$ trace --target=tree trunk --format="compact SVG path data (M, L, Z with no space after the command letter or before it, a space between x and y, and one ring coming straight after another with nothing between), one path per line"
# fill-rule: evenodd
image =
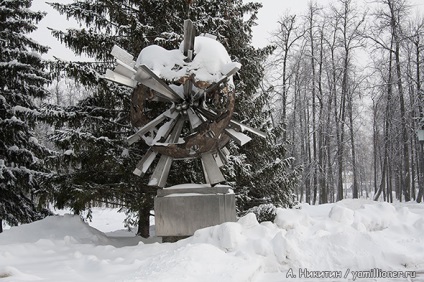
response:
M420 117L420 120L424 118L424 112L422 107L424 104L424 94L421 89L421 74L420 76L421 69L421 58L420 33L416 32L418 37L415 45L416 53L416 74L418 102L418 115L416 115ZM416 146L418 154L418 166L417 164L418 169L417 173L418 183L418 194L416 200L419 204L424 198L424 144L417 144Z
M141 203L140 208L138 212L138 226L137 235L138 235L144 238L149 238L150 234L149 230L150 228L150 212L153 208L154 198L154 194L150 193L145 193L145 197L143 202Z
M419 143L420 151L419 149L420 163L419 184L419 190L416 201L420 204L423 199L424 201L424 145L422 142L420 145Z
M306 112L305 106L302 101L303 101L301 97L301 91L299 88L299 94L298 92L299 100L299 119L300 131L299 129L300 135L300 151L301 159L303 164L306 164L307 159L306 155L307 156L305 140L308 140L307 135L306 122L304 118L306 116L305 112ZM306 184L307 182L306 167L304 168L302 180L304 185L301 185L301 189L300 202L306 201L307 202L308 200L306 195L306 199L303 199L304 194L308 194L307 193L304 189L308 189L307 185Z
M0 219L0 233L4 232L3 231L3 221L4 220Z
M392 52L390 52L389 59L388 81L387 84L388 85L387 92L385 119L384 138L384 146L382 172L380 184L379 188L374 197L374 200L377 201L383 191L384 194L386 183L386 171L388 168L389 139L391 112L391 108L392 90L393 92L392 85ZM387 182L388 186L387 188L389 189L389 182Z
M373 169L374 191L374 195L376 195L378 190L377 180L378 178L378 170L377 166L378 162L377 150L378 146L378 137L377 118L377 105L376 107L374 100L373 102L373 163L374 161Z
M331 73L330 86L331 94L329 98L334 101L333 105L334 111L334 116L336 135L336 142L335 146L338 146L339 138L339 132L337 112L337 77L336 56L335 52L336 48L336 40L337 42L336 33L335 29L332 36L332 41L330 50L331 54ZM338 185L339 179L335 180L335 173L333 173L333 170L330 155L331 157L331 152L330 147L328 149L328 164L332 185L330 190L331 194L331 202L336 202L335 195L338 189ZM328 106L328 111L327 124L330 125L331 117L331 101ZM329 142L328 146L330 145L330 138ZM337 188L335 187L337 183Z
M327 189L326 190L326 196L327 201L334 202L334 183L333 170L331 160L332 153L331 146L331 128L330 130L331 122L332 102L333 100L331 94L328 98L328 101L326 117L326 124L325 129L326 127L327 131L324 137L324 146L326 150L326 167L325 174L328 176L326 180Z
M341 128L338 131L338 138L337 142L338 152L338 182L337 197L337 201L343 200L343 178L344 156L344 138L345 130L344 130L346 118L346 100L348 93L349 88L348 81L349 56L349 50L345 48L345 54L343 66L343 73L341 95L341 101L338 115L339 119L337 127Z
M150 230L150 207L144 207L139 210L139 215L137 235L142 237L144 238L148 238L150 235L149 228Z
M396 65L397 79L397 83L399 95L400 103L401 125L402 129L403 157L403 183L404 181L403 191L406 201L410 201L410 173L409 152L407 122L407 114L406 114L404 97L402 81L402 77L400 55L400 40L401 42L400 33L400 24L399 20L402 7L396 7L397 2L393 1L387 1L390 11L390 20L392 36L395 44L395 48L394 52Z
M356 157L355 145L354 138L353 119L352 108L350 108L349 118L350 122L350 132L351 144L352 162L353 182L353 198L355 199L359 197L358 192L359 190L357 176Z
M314 15L315 11L311 1L310 5L309 18L309 36L311 52L311 57L310 59L312 76L311 78L312 84L311 88L312 94L312 132L313 160L311 163L313 166L312 170L313 176L313 204L316 204L318 184L317 173L317 147L316 124L316 81L315 58L315 49L313 32L314 20Z
M410 173L409 150L409 140L407 126L407 116L405 106L404 96L401 75L402 75L401 71L400 52L400 43L396 40L396 49L395 56L396 60L397 78L398 87L400 102L401 123L402 128L403 158L403 173L404 177L403 182L403 192L405 197L405 201L410 201L410 192L411 188Z
M340 118L338 124L336 125L339 129L337 133L338 140L337 141L338 153L337 157L338 163L338 178L337 197L337 201L343 200L343 178L344 156L344 137L345 115L346 96L348 84L347 83L347 74L345 69L345 73L343 76L342 93L339 116Z
M415 168L416 160L415 162L416 156L415 157L416 150L413 148L416 148L414 140L412 139L416 136L410 136L409 141L411 145L411 196L412 200L415 200L416 198L415 188L416 186L415 182L416 178L416 166Z
M305 101L305 119L304 117L305 123L305 133L306 139L305 143L306 155L307 160L306 160L305 164L309 164L309 166L306 171L305 184L305 189L306 189L305 193L306 199L306 203L311 204L311 184L310 177L312 169L311 163L312 163L311 151L310 136L308 130L309 132L309 128L308 126L310 123L308 118L309 114L309 109L307 105L307 101Z

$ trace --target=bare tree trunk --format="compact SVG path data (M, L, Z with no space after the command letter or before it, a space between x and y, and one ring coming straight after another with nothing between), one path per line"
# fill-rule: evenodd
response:
M330 198L330 202L334 202L334 181L332 165L331 160L331 148L330 139L328 135L327 142L327 162L328 172L329 178L327 182L329 187L328 191ZM329 115L328 115L329 117L331 116Z
M295 38L293 41L290 41L290 38L295 28L295 20L296 16L288 16L280 22L283 35L283 43L282 41L283 49L283 75L282 80L283 84L282 93L282 112L283 130L284 128L283 134L283 138L284 142L287 138L286 135L287 103L288 87L287 83L288 79L287 70L288 57L290 50L292 46L300 37Z
M386 172L388 168L389 141L390 126L391 114L391 108L392 90L393 92L392 83L392 52L390 52L389 59L389 64L387 88L387 93L385 117L384 140L384 148L383 159L382 172L380 184L379 188L377 192L374 197L375 202L380 197L381 193L385 191L386 177Z
M377 181L378 175L378 171L377 167L378 161L377 151L378 145L378 137L377 118L377 105L376 107L374 100L373 102L373 157L374 163L373 168L374 174L373 172L374 188L374 195L376 195L378 190Z
M324 112L324 96L322 84L324 53L323 55L324 45L323 47L324 39L324 23L321 29L320 37L320 41L318 73L318 82L319 104L319 117L318 140L318 168L317 172L319 180L319 203L323 204L328 202L327 196L325 171L324 170L325 165L324 154L326 152L325 148L324 125L325 121Z
M313 204L316 204L317 194L318 183L317 174L317 162L316 164L317 156L317 147L316 124L316 80L315 59L315 55L314 34L313 36L314 28L313 30L314 22L314 17L316 9L312 6L312 2L310 2L309 13L309 36L311 52L311 57L310 59L312 75L311 79L312 83L311 89L312 93L312 131L313 161L310 163L313 164L313 171L312 169L313 177Z
M310 123L309 118L308 120L309 114L309 108L307 105L307 101L305 101L305 112L304 110L305 118L304 117L305 125L305 133L306 139L305 143L306 155L306 161L305 163L310 165L307 168L305 180L305 189L306 189L305 193L306 199L306 203L311 204L311 180L310 182L311 177L311 173L312 169L311 165L312 161L311 150L311 145L309 139L310 139L308 126Z
M301 93L301 89L299 89L299 104L300 102L299 110L300 138L300 150L301 158L303 163L306 164L307 158L307 152L305 140L308 140L306 125L305 116L306 118L306 109L304 104L303 103L303 99L300 97ZM302 180L304 185L301 185L301 195L300 199L301 203L304 199L303 200L304 193L305 191L305 201L308 202L308 190L307 181L308 183L306 172L307 168L305 167L303 172L303 176Z
M345 57L344 67L344 71L342 85L341 102L339 110L339 113L335 112L339 118L337 128L338 126L337 135L337 143L338 153L337 157L338 163L338 172L337 201L343 200L343 184L344 150L344 139L345 129L344 131L346 117L345 113L346 105L346 97L348 89L347 81L347 68L348 63Z
M399 42L396 42L396 53L395 57L396 59L397 79L398 87L400 102L401 123L402 128L403 158L403 172L404 177L403 181L403 192L405 197L405 201L411 201L410 194L411 188L410 173L409 150L409 136L407 128L407 113L406 115L404 96L401 75L402 75L401 70L401 66L399 50L400 49Z
M358 198L358 187L357 172L356 159L356 155L354 137L353 118L353 114L352 105L349 106L350 110L349 112L350 132L351 146L352 162L353 182L353 198Z
M424 200L424 144L422 143L420 144L419 145L420 166L419 183L419 190L416 201L419 203Z
M396 65L397 79L398 92L399 92L401 120L403 148L403 173L404 177L403 182L404 182L403 191L406 201L410 201L410 182L411 184L410 177L409 148L408 142L409 140L408 136L407 123L407 116L405 108L404 94L403 90L402 79L401 63L400 58L400 40L401 42L400 33L400 14L403 7L401 3L394 0L388 0L387 3L390 10L390 21L392 36L395 44L395 48L394 52Z
M335 28L332 34L332 39L330 43L331 65L331 78L329 79L330 91L331 94L329 98L330 100L328 107L328 111L327 124L330 125L331 121L331 110L334 109L334 116L336 136L336 146L338 145L339 137L339 131L337 113L337 79L336 56L335 52L337 39L337 23L335 23ZM336 201L335 196L337 190L336 187L336 183L338 186L339 179L335 180L335 175L333 172L331 160L330 137L328 136L329 140L328 149L328 161L329 173L332 181L331 182L332 184L330 190L331 203ZM334 103L330 102L334 100ZM333 104L333 107L330 105Z
M420 41L421 34L419 29L423 27L423 23L422 22L416 32L416 40L414 41L414 45L416 53L416 85L417 89L416 93L418 96L418 112L417 116L421 117L419 118L424 120L424 112L422 107L424 106L424 94L421 88L421 50L422 46ZM423 144L416 144L415 148L418 156L417 159L417 168L418 188L418 192L416 200L419 204L424 198L424 149Z
M294 76L294 98L293 121L292 134L291 140L293 143L293 147L292 145L293 150L292 155L296 157L297 161L302 162L304 155L303 131L302 112L301 93L300 76L299 72L300 67L297 63L293 74ZM296 189L296 194L300 203L303 201L303 189L304 185L298 185ZM295 155L298 149L297 144L301 143L300 146L298 156ZM300 142L296 142L296 134L299 134L299 138Z
M3 221L0 217L0 233L4 232L3 231Z
M409 110L407 114L408 118L408 121L412 127L412 128L416 128L416 123L414 122L415 104L415 96L416 98L415 89L415 84L412 78L414 77L413 68L413 63L412 58L413 56L411 48L410 49L408 45L407 52L407 70L406 68L407 75L407 79L409 102ZM414 200L416 199L416 192L417 164L418 164L417 160L416 149L417 148L415 140L415 134L409 134L409 137L408 141L410 145L410 163L411 179L410 177L411 183L411 199Z
M332 103L333 99L330 95L328 98L326 118L326 124L325 128L328 130L324 136L324 146L326 150L326 167L325 171L327 176L326 183L327 188L326 189L326 197L327 201L334 202L334 183L333 170L331 160L332 160L331 143L331 137L330 135L331 131L330 127L331 125L331 121Z

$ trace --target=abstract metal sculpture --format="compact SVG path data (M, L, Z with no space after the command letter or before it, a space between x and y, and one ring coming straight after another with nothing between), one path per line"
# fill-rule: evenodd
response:
M212 35L206 35L195 37L195 28L190 20L185 20L184 25L184 40L179 50L166 50L156 45L148 46L141 51L137 61L133 61L133 56L118 46L114 46L111 53L116 58L117 66L113 71L108 70L104 76L108 80L140 90L142 99L171 103L170 108L152 120L148 121L142 116L138 131L128 138L128 143L132 144L142 139L151 147L139 162L134 172L138 176L144 175L152 164L159 153L160 159L154 170L148 185L160 187L165 187L171 165L174 159L201 158L206 183L213 185L225 181L219 167L226 163L226 158L230 151L225 147L231 138L239 145L243 145L252 139L241 132L246 131L265 138L265 133L258 130L242 124L232 119L235 103L235 94L232 77L242 66L238 63L232 62L225 49Z

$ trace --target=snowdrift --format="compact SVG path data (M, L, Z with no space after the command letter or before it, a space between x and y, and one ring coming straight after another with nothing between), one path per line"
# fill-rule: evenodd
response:
M0 245L5 244L10 244L15 242L24 243L35 243L41 240L49 240L54 241L59 240L68 241L73 243L105 245L111 243L107 236L103 233L85 223L79 216L67 214L63 216L50 216L42 220L30 224L26 224L7 230L4 234L0 234Z
M42 280L47 281L283 281L290 274L299 275L299 270L318 271L340 271L343 277L326 281L360 281L352 272L376 269L404 272L409 271L416 277L412 281L424 281L424 206L417 204L401 204L397 205L361 200L346 200L338 203L317 206L301 205L296 209L278 209L275 222L258 223L254 214L249 214L237 221L199 230L191 237L173 244L146 244L140 243L135 246L116 247L116 241L85 223L78 217L69 215L49 217L41 221L7 230L0 236L0 277L4 277L2 281ZM305 278L297 277L292 281L319 281ZM409 281L397 278L383 281Z

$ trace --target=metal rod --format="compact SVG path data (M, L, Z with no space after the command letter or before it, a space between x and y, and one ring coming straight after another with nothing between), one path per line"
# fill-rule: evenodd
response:
M194 41L195 29L192 21L188 19L184 21L184 41L183 45L184 57L185 55L190 63L193 58L192 57L193 52L191 52L191 57L189 53L189 51L193 51L194 49Z

